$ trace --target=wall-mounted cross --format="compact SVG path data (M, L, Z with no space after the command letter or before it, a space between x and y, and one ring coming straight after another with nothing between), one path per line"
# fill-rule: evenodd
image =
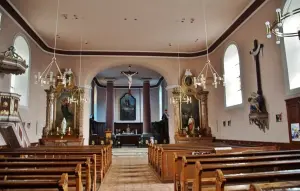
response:
M257 89L257 94L261 95L261 96L263 95L261 79L260 64L259 56L262 51L263 51L264 45L257 42L259 41L255 39L254 42L254 46L253 50L250 51L250 54L254 56L254 58L256 66L257 85L258 91Z
M250 52L250 53L254 58L255 63L256 67L257 85L257 95L251 95L251 98L248 99L251 105L250 110L249 118L250 124L254 123L255 124L261 129L265 132L265 130L269 128L268 121L268 113L266 109L265 102L263 95L261 79L260 65L260 61L259 59L260 53L263 51L264 45L257 42L259 41L255 39L254 42L254 47ZM253 110L253 107L257 108Z

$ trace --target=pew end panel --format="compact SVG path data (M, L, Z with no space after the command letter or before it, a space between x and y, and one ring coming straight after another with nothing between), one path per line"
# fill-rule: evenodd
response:
M216 172L216 191L224 191L225 184L226 180L223 173L220 169L217 169Z
M76 191L83 191L83 186L81 177L82 173L82 168L81 164L77 164L75 171L76 175Z
M203 169L199 161L197 161L195 165L195 179L193 185L193 190L200 191L201 191L202 186L201 181L202 180L201 177Z
M59 181L59 191L68 191L68 174L67 173L63 173L60 180Z

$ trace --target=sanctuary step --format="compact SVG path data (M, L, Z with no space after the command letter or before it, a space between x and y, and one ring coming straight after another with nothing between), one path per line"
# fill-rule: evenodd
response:
M148 149L146 148L141 148L127 147L125 146L121 148L113 148L112 152L113 156L143 156L147 155L148 151Z

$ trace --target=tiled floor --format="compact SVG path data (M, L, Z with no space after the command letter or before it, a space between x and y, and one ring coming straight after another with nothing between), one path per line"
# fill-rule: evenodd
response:
M158 179L148 164L146 152L145 154L139 154L135 155L135 153L139 153L135 148L133 152L128 151L127 157L125 154L119 155L115 154L113 157L113 162L111 167L108 173L105 177L103 182L100 187L100 191L170 191L174 190L173 188L173 184L162 184Z

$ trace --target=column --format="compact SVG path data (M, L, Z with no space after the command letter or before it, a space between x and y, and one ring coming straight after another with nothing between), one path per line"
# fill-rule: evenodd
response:
M56 104L54 104L54 100L55 98L54 94L55 90L54 90L53 86L50 86L50 88L45 90L46 94L46 124L44 128L43 129L43 137L44 137L48 136L49 132L54 128L53 125L54 120L55 122L55 116L54 116Z
M91 115L94 119L94 106L95 108L94 103L94 92L95 84L94 79L91 84L92 89L91 90Z
M201 106L201 129L203 130L199 130L203 132L202 136L211 136L211 130L208 123L208 110L207 103L208 95L208 91L205 91L201 92L200 98Z
M149 80L145 80L143 84L143 134L148 134L150 133L151 123L151 115L150 98L150 84Z
M114 133L114 85L113 81L107 81L106 92L106 127L107 131L108 129L112 131L113 135Z

